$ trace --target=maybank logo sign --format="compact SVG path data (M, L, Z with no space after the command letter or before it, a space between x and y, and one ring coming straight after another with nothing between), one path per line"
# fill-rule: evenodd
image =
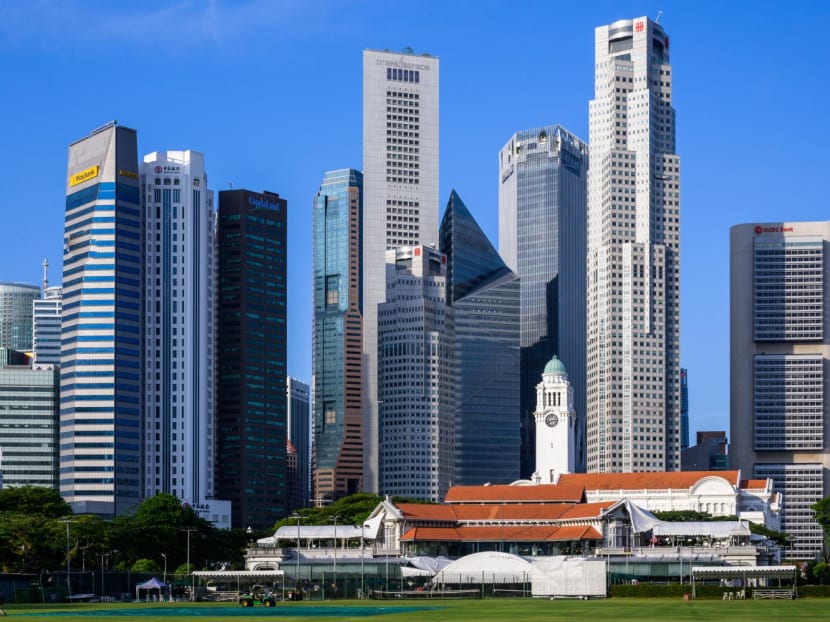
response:
M279 204L264 198L252 196L248 196L248 201L249 205L255 208L264 209L269 209L279 211Z
M98 176L99 172L99 166L96 165L76 173L70 176L69 185L74 186L94 178Z

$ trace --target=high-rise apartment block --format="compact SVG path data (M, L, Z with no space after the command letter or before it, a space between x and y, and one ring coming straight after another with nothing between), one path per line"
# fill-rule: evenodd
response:
M33 301L33 334L32 338L33 354L33 363L60 365L61 337L62 298L62 286L53 286L45 288L42 298L38 298Z
M479 485L487 483L510 483L520 478L520 435L519 398L520 281L516 274L507 267L458 195L452 191L440 228L440 250L447 256L447 302L452 308L454 320L454 342L453 373L455 378L454 419L454 484Z
M362 275L363 271L361 261L363 199L363 175L354 169L342 169L326 173L313 205L314 309L313 325L314 439L314 499L332 499L362 491L364 458L363 414L364 394Z
M59 377L56 365L37 365L30 367L27 356L22 353L0 347L0 452L0 487L41 486L57 489L58 481L58 397Z
M589 125L591 156L588 197L587 344L587 469L594 472L670 471L680 469L680 303L679 299L680 235L680 161L675 152L675 114L672 104L673 71L669 61L669 38L660 24L641 16L595 29L595 96L590 104Z
M364 490L378 491L378 339L377 306L386 299L385 252L398 247L437 244L439 192L439 64L438 59L427 54L399 53L365 50L363 57L363 152L364 202L362 263L363 271L364 432Z
M18 283L0 283L0 346L20 351L32 351L32 302L40 297L40 288L37 286Z
M586 341L585 303L588 145L561 126L554 125L525 130L514 134L499 153L499 249L504 261L519 275L521 286L521 342L520 407L522 436L521 471L523 477L530 477L535 468L535 430L536 386L547 362L556 354L567 367L575 394L575 406L580 427L576 432L578 465L584 465L584 448Z
M827 331L830 275L828 248L830 244L830 222L786 222L736 225L730 231L731 279L731 434L730 459L733 468L740 468L746 477L773 478L775 491L783 493L782 529L792 537L792 556L797 559L813 559L822 549L824 538L810 506L830 493L830 452L827 441L830 430L830 402L827 398L827 373L830 354L830 335Z
M288 511L308 507L310 499L311 463L310 456L311 447L310 430L310 389L309 385L295 378L287 377L286 383L287 411L287 460L294 462L294 487L288 486ZM289 464L289 475L292 470ZM289 448L293 448L293 452Z
M232 527L258 529L269 528L286 514L286 327L287 201L270 192L260 193L239 189L219 192L217 239L217 345L216 349L217 381L217 497L232 501Z
M144 237L143 270L144 274L143 371L144 402L142 495L146 498L162 492L172 494L219 527L230 527L230 503L214 500L214 363L215 359L214 344L214 242L215 221L212 190L208 189L203 154L189 151L153 152L145 156L139 172L143 197Z
M60 494L76 511L110 516L128 511L140 501L142 446L140 435L143 397L141 380L142 255L141 242L142 223L136 131L110 122L70 146L67 172L63 272L63 298L60 407Z
M446 256L432 247L413 246L387 251L387 279L386 302L378 306L378 402L380 410L380 490L382 494L410 497L438 502L444 498L453 477L454 433L453 319L452 310L446 303Z

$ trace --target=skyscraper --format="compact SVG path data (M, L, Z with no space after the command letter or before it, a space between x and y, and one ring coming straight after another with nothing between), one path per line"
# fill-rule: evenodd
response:
M509 483L520 478L520 418L519 414L520 324L520 279L505 264L458 195L452 191L440 228L440 248L447 258L447 302L452 307L454 320L454 351L453 362L455 382L454 414L454 484L477 485L488 483Z
M259 193L240 189L220 191L217 233L217 389L217 440L216 471L217 497L232 501L232 527L258 529L269 528L286 514L286 325L287 201L270 192Z
M143 379L144 383L144 438L143 497L150 497L162 492L172 494L219 527L230 527L230 503L214 500L214 361L214 246L215 218L213 206L213 191L208 189L203 154L189 151L153 152L145 156L140 172L144 203L144 333Z
M827 441L830 424L828 411L827 378L830 338L826 330L828 318L830 222L785 222L736 225L730 231L731 380L730 384L731 428L730 462L733 468L741 468L744 477L773 478L774 489L784 495L781 529L792 537L792 558L811 560L823 549L823 533L810 506L830 493L830 452Z
M288 445L293 447L295 459L296 488L293 497L289 494L288 505L289 511L299 508L309 507L310 495L311 462L310 457L311 446L310 437L310 402L309 385L295 378L289 376L286 383L287 411L287 435ZM287 457L291 457L290 452Z
M363 271L364 433L364 490L378 491L378 411L377 358L378 344L377 305L385 301L385 252L400 246L437 244L439 174L438 148L439 142L439 60L427 54L416 55L410 51L399 53L365 50L363 57L363 150L364 204L362 261Z
M33 360L34 364L60 364L61 338L62 292L62 286L52 286L45 289L43 293L43 298L38 298L33 301L33 332L32 343L34 354Z
M57 418L59 401L58 396L59 377L57 367L53 365L37 365L30 367L25 355L0 347L0 461L0 480L5 487L26 486L42 486L57 489L58 479L58 433Z
M386 301L378 306L378 382L381 494L402 496L439 502L444 498L453 476L454 434L453 317L451 308L446 305L446 257L436 249L425 246L413 246L387 251L387 282Z
M18 283L0 283L0 346L20 351L32 351L32 325L33 301L40 297L40 290L37 286Z
M521 371L520 375L521 451L521 475L527 479L534 471L536 386L547 362L556 354L567 367L574 392L578 428L576 432L576 465L584 465L584 432L586 381L585 263L586 251L588 145L561 126L553 125L522 131L513 135L499 153L499 242L501 257L519 275L521 286Z
M110 516L128 511L141 501L141 422L142 402L141 379L141 235L142 229L136 131L110 122L69 146L63 266L63 315L62 320L60 437L60 494L77 511Z
M675 113L672 107L672 70L669 60L669 39L661 25L643 16L596 28L595 38L595 97L590 104L589 125L591 152L588 204L587 468L593 472L667 471L680 469L680 418L679 261L680 159L675 153Z
M681 390L681 445L681 451L689 448L689 424L688 395L688 374L687 369L681 368L680 384Z
M361 256L363 204L362 189L363 175L354 169L342 169L326 173L313 205L314 249L314 327L313 331L314 433L314 498L331 500L361 491L363 487L363 365L362 274Z

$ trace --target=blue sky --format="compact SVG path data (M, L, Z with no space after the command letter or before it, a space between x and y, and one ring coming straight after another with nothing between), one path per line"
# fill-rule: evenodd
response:
M830 168L828 106L830 56L825 43L830 3L805 1L785 5L772 2L571 2L464 0L410 3L357 0L144 1L132 3L67 0L0 2L0 169L4 186L0 198L0 281L40 282L40 261L50 259L53 285L60 280L67 145L112 118L138 130L140 156L153 150L192 149L205 153L210 185L216 191L232 187L276 191L289 202L289 374L310 380L311 290L311 202L325 170L361 166L362 49L412 49L441 58L441 213L453 187L497 245L497 152L514 131L558 122L588 141L588 102L593 95L593 29L617 19L658 15L671 38L678 153L681 157L681 361L689 369L691 430L729 428L729 226L746 222L829 219L824 182Z

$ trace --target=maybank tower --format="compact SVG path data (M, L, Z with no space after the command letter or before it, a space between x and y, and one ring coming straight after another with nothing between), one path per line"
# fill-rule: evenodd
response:
M141 261L141 216L136 131L110 122L69 146L66 194L63 269L63 315L62 320L60 432L60 494L77 512L109 516L126 512L140 501L140 427L141 405L140 375Z

